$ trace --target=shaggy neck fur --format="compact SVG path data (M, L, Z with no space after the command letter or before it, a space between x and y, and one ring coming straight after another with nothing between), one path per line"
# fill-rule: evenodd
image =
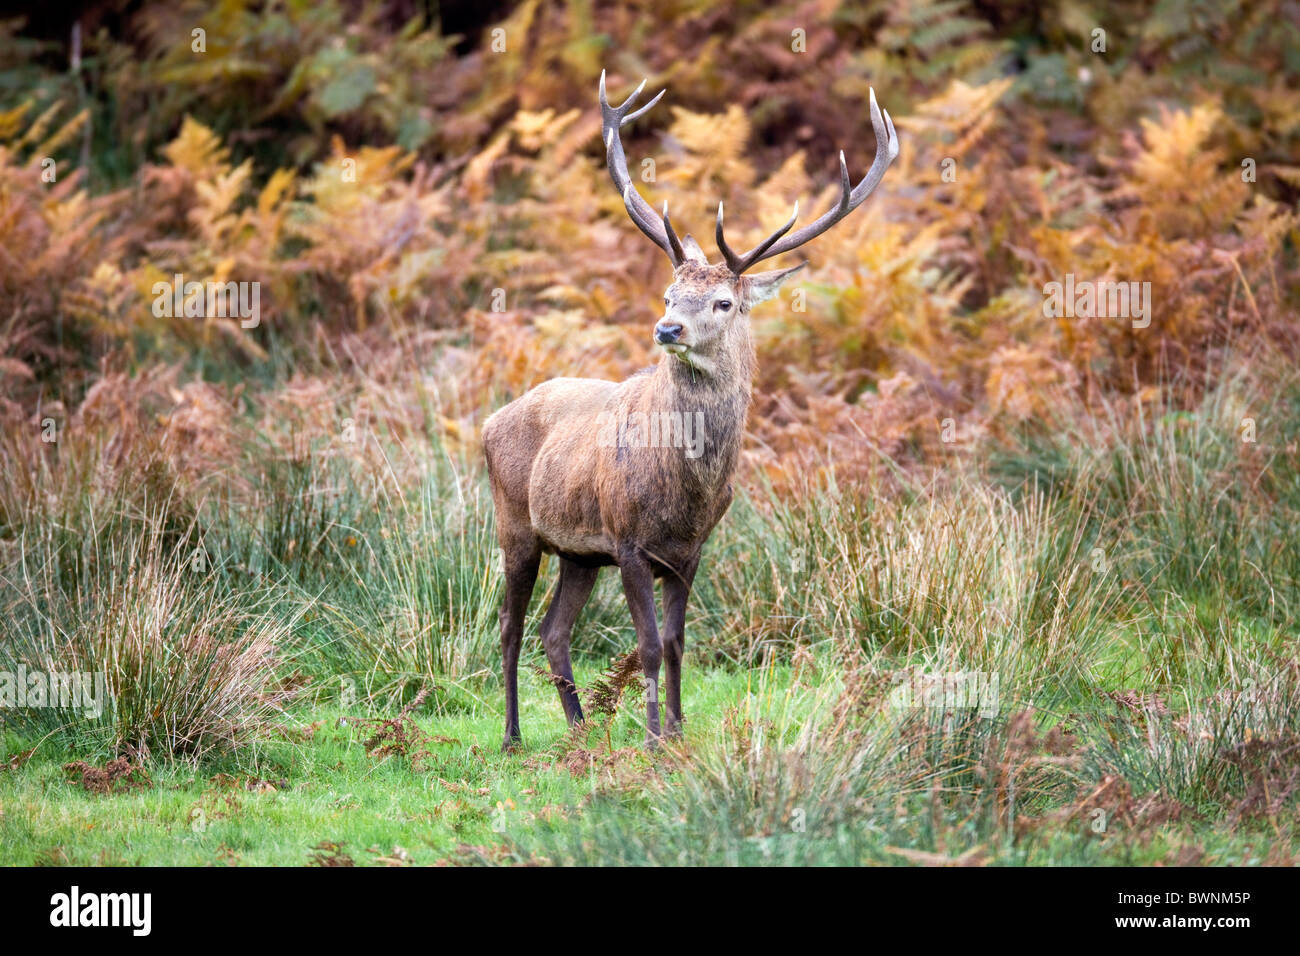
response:
M730 479L738 457L751 401L756 360L746 308L714 342L708 354L701 355L691 351L677 354L665 353L652 376L649 389L651 405L657 409L681 413L695 421L703 421L704 454L694 460L676 453L668 457L680 470L683 482L698 491L713 490Z

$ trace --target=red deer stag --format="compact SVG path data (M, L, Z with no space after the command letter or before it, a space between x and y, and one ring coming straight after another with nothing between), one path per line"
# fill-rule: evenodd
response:
M651 108L664 93L633 113L632 107L645 82L619 107L609 105L602 72L599 95L609 173L635 225L668 255L675 270L653 336L664 352L658 364L620 383L564 377L543 383L489 417L481 431L504 562L505 594L500 620L506 699L505 750L521 742L516 675L525 617L543 552L555 553L560 563L558 587L540 626L540 633L568 723L583 720L569 653L571 631L603 565L618 565L646 682L647 747L654 748L661 734L657 688L661 661L666 667L666 734L679 736L683 719L680 688L686 606L703 545L732 500L732 484L750 405L755 358L749 325L750 309L775 295L782 283L805 264L745 276L758 262L798 248L848 215L872 192L899 151L894 126L870 94L870 113L876 141L875 159L862 181L853 187L842 151L840 157L841 194L836 205L815 221L788 235L799 213L746 254L736 254L724 239L722 204L718 209L715 235L724 263L711 265L691 235L679 241L665 208L657 214L631 184L619 130ZM654 578L663 578L663 635L655 621Z

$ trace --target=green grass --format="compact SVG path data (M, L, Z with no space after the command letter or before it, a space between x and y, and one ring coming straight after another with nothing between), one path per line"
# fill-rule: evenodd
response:
M644 734L633 707L618 716L611 729L612 754L601 747L565 763L566 741L558 703L548 685L531 673L522 680L524 752L500 754L500 716L492 706L475 713L418 718L423 729L456 740L431 746L431 759L417 767L402 757L373 759L364 752L363 733L337 708L319 707L302 716L320 724L309 741L266 743L236 759L161 764L151 770L152 787L105 795L85 793L61 767L72 755L46 743L18 772L0 772L0 844L6 865L304 865L341 854L357 864L527 862L666 864L883 864L927 861L916 853L1005 864L1147 864L1179 860L1238 866L1263 861L1278 835L1261 822L1229 831L1211 816L1133 828L1120 820L1100 835L1085 811L1018 835L1008 834L971 790L935 789L932 765L921 759L900 777L898 744L809 740L804 722L829 696L793 680L788 667L753 674L710 669L689 671L690 729L685 749L647 755L637 747ZM1043 802L1031 771L1026 770L1025 803ZM1294 818L1279 832L1294 846ZM999 721L974 736L995 739Z
M167 763L151 769L152 787L102 795L87 793L62 768L74 754L45 742L19 772L0 772L0 843L5 864L306 864L320 842L337 843L361 865L400 846L416 864L475 855L533 828L550 812L570 812L610 785L602 770L572 772L550 751L562 752L567 735L558 701L550 686L526 669L521 676L522 724L528 747L520 754L500 753L501 719L496 707L482 707L478 712L418 719L424 729L455 741L431 745L431 758L417 766L401 756L371 759L364 748L365 733L350 719L355 712L320 706L302 716L317 726L308 741L269 741L236 758ZM621 772L668 773L669 760L649 757L637 749L645 730L630 711L620 715L610 729ZM711 671L694 677L691 689L703 728L745 689L745 676ZM249 791L247 780L267 781L275 790ZM10 738L5 744L12 753L28 742ZM233 788L220 774L241 780Z

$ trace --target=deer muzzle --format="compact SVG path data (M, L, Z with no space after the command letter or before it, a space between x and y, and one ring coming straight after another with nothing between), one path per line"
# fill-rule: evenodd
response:
M683 326L677 323L662 321L655 326L654 335L656 343L663 345L672 345L678 343L683 331Z

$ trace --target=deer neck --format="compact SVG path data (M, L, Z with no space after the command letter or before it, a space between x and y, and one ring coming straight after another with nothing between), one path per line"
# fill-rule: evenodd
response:
M671 377L670 387L685 395L721 394L730 391L743 392L747 399L751 392L756 362L755 353L747 314L742 314L734 324L720 335L712 350L707 354L698 354L693 351L679 354L665 353L660 361L659 372Z
M755 357L746 317L713 354L692 362L689 355L682 357L667 353L662 357L655 373L656 404L660 410L681 414L684 423L702 444L691 453L674 455L683 483L702 493L716 492L728 483L735 468L743 438L752 392Z

